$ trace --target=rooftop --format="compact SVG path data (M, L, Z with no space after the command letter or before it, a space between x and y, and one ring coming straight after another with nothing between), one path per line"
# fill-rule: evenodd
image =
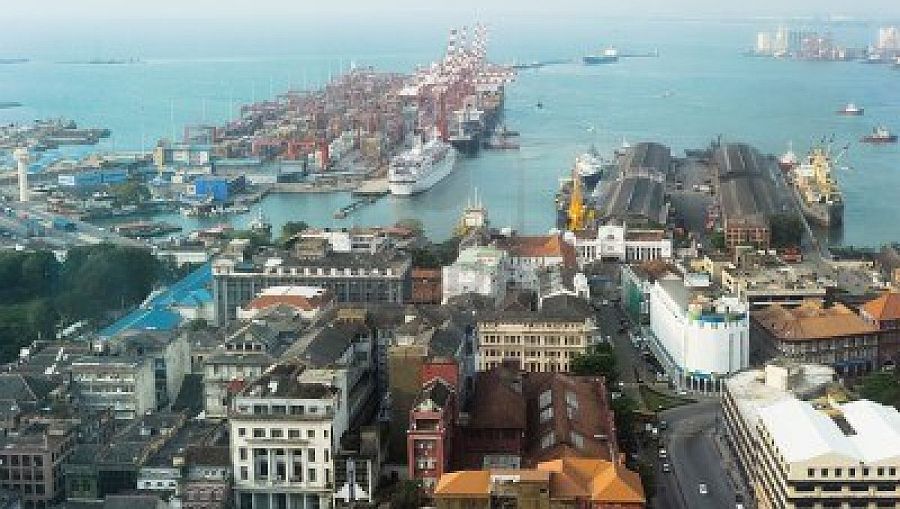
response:
M745 144L727 144L716 150L714 157L716 162L719 181L719 195L726 223L742 223L746 226L768 227L768 218L774 213L775 207L774 197L775 193L774 186L764 167L768 164L757 150Z
M879 321L887 321L900 320L900 292L894 291L888 291L877 298L867 302L862 306L861 311L873 319Z
M670 148L658 143L650 142L642 142L636 144L629 149L620 161L620 167L623 174L628 175L637 175L651 173L664 174L668 172L671 161L671 152Z
M324 384L314 383L304 383L299 381L299 377L305 369L301 364L274 364L259 378L245 387L240 396L275 398L320 399L333 396L337 390Z
M600 217L607 219L621 219L626 220L633 219L644 220L660 224L665 223L664 210L664 185L659 179L640 176L627 176L612 183L605 191L600 201Z
M816 339L827 339L835 337L864 335L876 333L878 329L868 324L848 307L839 302L827 307L819 300L805 300L801 305L795 308L787 308L779 304L774 304L758 311L754 311L751 315L755 322L776 338L787 341L793 340L798 341Z
M563 240L562 235L556 234L554 235L530 236L523 236L517 235L499 238L496 243L497 247L508 252L511 257L528 258L561 258L566 267L576 267L576 259L574 247Z
M330 295L324 288L316 287L291 285L293 286L278 286L265 288L252 300L245 305L245 309L253 309L260 310L275 306L284 305L308 311L320 308L330 300Z

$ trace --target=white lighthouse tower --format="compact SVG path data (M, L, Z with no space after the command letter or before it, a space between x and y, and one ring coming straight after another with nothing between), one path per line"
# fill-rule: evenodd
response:
M18 168L19 200L22 202L29 202L29 193L27 171L29 163L29 152L27 148L22 147L15 149L14 156L17 162Z

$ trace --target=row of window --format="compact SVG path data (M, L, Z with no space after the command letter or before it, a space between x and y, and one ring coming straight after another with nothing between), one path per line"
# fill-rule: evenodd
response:
M266 428L252 428L252 438L272 438L276 439L285 438L285 430L281 428L274 428L268 429L268 434ZM302 430L295 428L289 428L286 435L288 439L299 439L303 438ZM311 440L316 438L316 429L306 429L305 438ZM237 429L239 437L247 437L247 428L241 427ZM325 428L322 432L322 438L328 439L329 435L329 430Z
M269 450L262 448L254 448L253 453L255 459L263 459L269 457ZM316 448L308 448L306 453L307 463L316 463ZM271 450L277 461L286 455L286 450L282 448L277 448ZM242 446L239 450L239 461L248 461L248 449ZM297 460L301 459L303 454L303 449L290 449L292 459ZM328 448L323 449L324 459L326 463L330 461L330 452Z
M265 415L283 416L288 415L302 416L308 414L313 415L330 413L332 410L332 405L277 405L255 404L251 407L247 405L242 405L238 406L238 412L242 414Z
M0 456L0 466L33 466L39 467L43 466L43 456L39 455L17 455Z
M840 478L844 476L845 469L841 468L835 468L831 469L827 468L816 469L812 468L807 468L807 477L816 477L817 471L822 479L830 476L836 478ZM863 477L868 477L873 469L869 467L862 467L858 468L850 467L846 469L847 477L851 478L856 477L858 472ZM894 478L897 474L897 467L878 467L874 469L876 476L883 477L887 475Z
M557 351L525 350L524 353L524 357L531 358L547 357L550 358L574 358L581 352L571 351L565 351L561 352ZM483 356L488 357L518 358L523 357L523 351L515 350L506 351L494 349L483 349Z

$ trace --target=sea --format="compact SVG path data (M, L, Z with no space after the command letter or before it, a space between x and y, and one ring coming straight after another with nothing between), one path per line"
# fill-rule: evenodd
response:
M521 150L483 152L476 158L460 159L454 173L429 191L411 198L386 197L338 221L332 213L352 200L348 193L270 195L246 214L228 218L237 227L245 226L261 212L278 228L286 221L301 220L319 227L371 226L412 218L422 221L432 239L448 237L467 202L477 198L488 208L491 224L530 233L547 232L556 221L554 198L560 178L569 173L575 156L593 145L606 156L625 142L658 141L670 145L675 153L708 146L713 139L750 143L767 153L782 154L791 142L798 155L823 138L833 140L836 150L849 145L836 171L846 204L844 228L828 237L832 244L874 246L900 239L900 145L870 146L857 141L880 123L900 132L900 70L855 62L813 62L747 57L743 53L754 44L756 31L775 29L778 25L829 30L838 41L857 48L871 43L884 22L706 18L610 19L580 17L567 20L519 19L514 17L482 20L490 27L489 56L498 63L568 59L572 62L522 71L507 90L504 124L521 133ZM66 117L84 126L110 127L113 135L98 146L47 154L47 158L81 155L91 151L150 150L159 138L178 138L186 124L220 123L237 116L241 104L274 96L289 89L314 89L352 66L370 66L389 71L408 71L438 59L446 45L449 28L472 19L435 19L400 22L386 18L368 21L331 19L318 23L283 20L266 24L156 21L58 27L36 34L5 31L0 37L0 58L27 57L28 63L0 65L0 101L19 101L23 106L0 110L0 123L25 122L38 118ZM625 58L611 65L582 66L579 57L610 45L626 52L659 52L658 58ZM223 222L223 217L200 219L171 214L154 218L192 229ZM865 108L865 117L840 117L834 112L850 101ZM93 59L136 59L131 64L88 64Z

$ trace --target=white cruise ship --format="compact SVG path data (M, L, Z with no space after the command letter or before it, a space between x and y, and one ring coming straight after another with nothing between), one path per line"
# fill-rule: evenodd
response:
M415 146L393 158L389 168L389 189L393 195L408 196L422 192L429 189L453 172L456 158L456 150L449 144L436 137L425 143L417 142Z

